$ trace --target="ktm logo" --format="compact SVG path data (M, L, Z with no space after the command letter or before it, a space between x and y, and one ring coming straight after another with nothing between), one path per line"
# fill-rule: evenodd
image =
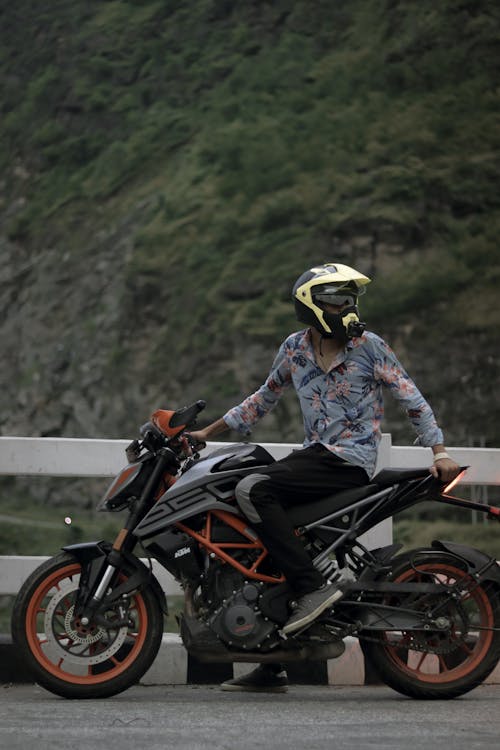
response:
M178 558L188 554L190 554L191 550L190 547L185 547L176 551L174 555L174 558Z

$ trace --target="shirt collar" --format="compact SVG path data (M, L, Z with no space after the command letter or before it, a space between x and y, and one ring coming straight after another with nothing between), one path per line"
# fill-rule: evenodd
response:
M302 341L306 355L317 367L312 340L311 329L308 328L304 330ZM344 362L348 356L354 345L352 340L349 340L346 344L343 350L340 351L333 362L329 371L336 368Z

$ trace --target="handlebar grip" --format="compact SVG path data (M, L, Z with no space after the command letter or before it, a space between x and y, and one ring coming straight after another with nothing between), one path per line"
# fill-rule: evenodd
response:
M189 406L187 406L175 411L171 417L169 423L169 427L174 428L179 427L188 428L194 421L198 413L202 411L206 405L206 401L200 400Z

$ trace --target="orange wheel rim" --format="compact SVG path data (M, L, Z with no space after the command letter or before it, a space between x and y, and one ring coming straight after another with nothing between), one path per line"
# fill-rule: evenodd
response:
M385 633L386 643L385 650L400 670L423 682L434 684L441 684L458 680L471 673L482 662L491 645L494 631L481 628L494 628L494 613L487 595L481 586L476 586L462 599L474 607L480 629L473 644L456 638L456 648L451 650L455 655L463 658L455 666L446 661L446 654L432 652L433 644L429 641L427 652L424 648L417 650L411 648L411 631L402 631L403 636L397 644L390 643ZM418 565L418 570L407 570L394 582L406 582L422 574L437 576L444 579L448 583L470 578L465 572L450 565L435 563ZM474 623L469 628L474 633Z
M120 638L103 650L98 635L109 635L110 631L96 628L93 634L81 637L75 645L75 635L64 630L64 623L69 623L72 609L72 595L77 587L75 579L81 574L81 565L74 563L58 569L42 582L33 593L26 610L25 627L27 641L31 652L41 668L58 679L74 684L89 685L106 682L120 675L132 665L144 645L148 628L148 615L143 597L136 593L132 599L130 609L135 618L135 629L131 632L127 626L125 637L122 627L120 631ZM127 638L127 645L132 641L131 647L124 656L120 656L120 643L124 643ZM52 606L53 612L51 619L51 633L45 632ZM103 671L97 672L96 668Z

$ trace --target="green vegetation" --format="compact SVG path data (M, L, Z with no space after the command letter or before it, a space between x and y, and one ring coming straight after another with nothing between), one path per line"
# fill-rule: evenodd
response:
M499 8L495 2L366 0L298 2L293 3L238 0L195 0L178 4L130 0L83 3L78 0L52 8L22 0L0 10L3 35L0 163L9 200L23 199L7 220L7 236L30 254L55 243L73 258L100 254L99 244L89 250L89 236L127 223L128 249L120 266L124 287L119 318L148 326L150 345L140 353L142 367L151 367L156 385L176 376L172 362L191 362L193 350L226 382L222 395L212 382L204 386L215 413L242 390L218 361L239 357L238 340L257 340L270 349L295 324L288 300L290 283L310 262L332 258L360 264L377 279L377 294L367 295L364 312L371 325L394 337L419 315L414 333L420 347L441 346L457 334L475 344L497 334L500 314L496 299L500 271L496 241L500 231L497 68ZM109 347L106 378L125 368L119 384L130 388L137 351L133 343L122 338ZM498 423L475 417L472 404L470 431L498 443ZM453 409L444 406L445 423L457 427ZM456 382L450 389L458 397L462 386ZM484 363L485 378L492 379L491 367Z
M13 181L13 166L21 163L30 175L26 206L10 223L9 237L39 246L57 230L67 233L76 211L94 215L99 204L107 222L143 198L146 203L127 271L130 279L141 278L158 301L166 301L165 277L175 267L177 287L187 282L195 270L197 285L189 288L203 318L212 314L211 327L216 333L228 312L214 309L216 300L236 295L239 312L233 324L236 331L275 333L280 313L269 323L262 301L275 300L269 285L269 270L291 260L299 270L311 253L332 254L332 240L367 234L382 244L389 236L405 247L422 249L415 263L379 283L392 292L394 313L407 314L409 304L431 303L441 298L442 286L426 263L426 250L438 253L449 291L467 289L475 280L477 263L495 251L499 225L498 180L498 99L494 76L498 42L498 8L494 2L407 2L366 0L282 3L204 0L173 5L153 1L84 3L75 1L51 10L23 0L3 10L5 61L3 65L4 92L0 164ZM184 339L198 342L194 320ZM289 275L279 286L281 298L288 294ZM370 309L376 322L387 310ZM245 289L233 289L244 275Z

